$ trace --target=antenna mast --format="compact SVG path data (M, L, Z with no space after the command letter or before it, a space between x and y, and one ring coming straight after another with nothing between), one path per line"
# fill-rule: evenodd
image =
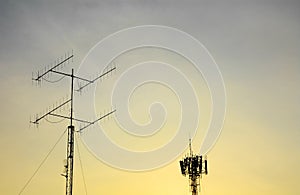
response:
M66 195L72 195L72 191L73 187L72 188L73 182L73 169L74 151L74 129L75 129L73 125L73 95L74 77L74 71L72 68L71 77L71 103L70 120L70 124L68 127L68 131L67 150L67 155L66 180Z
M70 121L70 125L68 126L67 151L66 157L67 162L65 168L66 174L60 174L66 178L66 195L72 195L73 187L73 175L74 153L74 132L82 132L82 130L94 124L100 120L112 114L116 111L115 109L105 114L94 121L90 121L79 119L73 118L73 109L74 91L76 91L81 92L82 89L91 84L110 72L111 72L117 68L114 67L105 72L94 79L90 80L83 78L74 75L74 71L73 67L70 74L63 72L57 70L60 66L68 62L74 57L73 52L72 54L67 56L65 54L65 58L58 62L52 67L44 72L45 73L37 72L36 78L32 78L33 81L40 83L45 76L48 76L49 73L53 73L65 76L71 78L70 97L68 100L62 103L39 117L37 115L35 120L30 122L38 125L40 120L48 116L52 116L62 118L68 119ZM60 108L66 105L66 104L70 104L70 115L68 116L62 115L55 112ZM74 90L74 79L80 80L86 83L85 85L76 90ZM77 121L85 124L85 126L76 131L72 121Z
M190 156L193 156L191 142L191 138L189 138L189 146Z
M181 172L183 176L188 176L190 181L190 188L192 195L198 195L198 194L200 190L200 179L202 176L202 174L208 174L207 165L207 159L206 155L204 160L203 161L203 157L198 155L193 155L191 143L191 139L189 139L189 154L183 159L179 161L180 165Z

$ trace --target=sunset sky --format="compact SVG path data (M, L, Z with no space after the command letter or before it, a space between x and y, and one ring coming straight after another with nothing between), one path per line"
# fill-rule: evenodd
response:
M226 86L227 106L223 129L217 142L208 154L209 174L204 176L201 181L201 193L207 195L265 195L300 194L300 87L300 2L296 0L197 0L193 1L165 0L148 1L144 0L74 0L47 1L43 0L14 1L0 0L0 100L1 104L0 115L1 132L0 141L0 194L18 194L56 141L68 125L67 120L57 124L42 122L38 128L28 123L32 115L45 111L47 107L60 102L62 98L69 94L69 79L64 79L56 84L43 83L40 87L31 82L32 72L42 69L67 52L73 50L75 55L73 63L66 65L64 71L70 71L71 66L77 70L89 50L102 39L120 30L141 25L161 25L176 28L189 34L201 42L208 50L218 65ZM85 194L84 185L80 165L81 160L88 194L144 195L165 194L180 195L189 194L188 179L181 175L178 162L186 153L179 154L175 160L164 166L150 171L131 172L112 167L96 158L79 138L76 147L74 183L74 194ZM149 104L157 98L170 110L163 130L151 137L139 139L126 135L117 127L114 115L100 124L107 128L105 133L118 144L131 150L150 150L159 147L174 136L179 114L178 102L173 92L161 86L153 84L139 89L129 102L132 110L132 115L138 122L145 123L149 120L147 111ZM97 112L102 112L103 99L112 85L131 61L131 56L139 56L139 59L149 59L154 56L166 60L177 68L184 68L192 83L199 87L195 89L197 94L201 96L198 101L202 111L197 134L193 141L193 150L198 153L211 112L209 96L204 80L193 75L193 70L188 62L167 51L145 49L117 57L117 66L122 67L117 72L105 78L102 85L97 85L96 104ZM66 136L64 136L22 194L42 194L49 195L65 193L65 179L61 175L65 158ZM113 158L127 158L112 153ZM155 74L159 70L154 69L150 72ZM75 98L81 98L80 94L76 94ZM79 160L78 147L81 154ZM107 106L106 111L111 107Z

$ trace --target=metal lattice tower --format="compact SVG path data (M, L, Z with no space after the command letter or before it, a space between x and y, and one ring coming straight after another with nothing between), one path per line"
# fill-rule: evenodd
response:
M192 151L191 142L191 138L189 141L189 152L187 156L183 159L180 162L179 160L181 172L183 176L188 176L189 178L190 186L190 190L192 194L193 195L198 195L200 190L200 179L202 176L202 174L208 174L207 163L207 161L206 156L204 160L203 157L198 155L194 155Z
M51 67L47 69L43 72L37 72L35 79L33 76L32 80L41 83L41 82L49 73L53 73L57 74L71 78L70 98L59 105L48 111L40 116L37 115L35 120L30 122L35 124L39 124L39 121L43 119L48 116L50 116L67 119L70 121L70 125L68 126L67 149L65 169L65 174L60 174L66 178L66 195L72 195L73 189L73 172L74 166L73 168L74 162L74 132L80 132L104 118L114 113L116 110L114 109L93 121L89 121L75 118L73 116L73 109L74 91L82 92L81 90L91 84L95 83L99 79L116 69L116 66L103 73L92 80L87 79L79 77L74 74L74 69L71 70L71 74L59 71L60 66L61 66L68 62L74 58L73 51L71 55L66 55ZM70 103L70 115L68 116L63 115L56 113L56 110ZM74 78L81 81L86 83L78 89L74 90ZM84 126L79 129L80 130L75 131L75 126L73 125L73 121L78 121L76 122L84 123Z

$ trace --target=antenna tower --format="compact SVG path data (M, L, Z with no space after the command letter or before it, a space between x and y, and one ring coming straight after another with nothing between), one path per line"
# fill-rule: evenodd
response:
M193 155L191 143L191 139L189 139L189 152L185 158L179 161L180 165L181 172L183 176L188 176L190 181L190 188L192 195L198 195L200 190L200 179L202 176L202 174L208 174L207 163L207 159L206 155L204 160L203 157L198 155Z
M73 173L74 151L74 132L81 132L86 128L96 123L102 119L114 113L116 110L114 109L93 121L90 121L74 118L73 113L73 109L74 91L81 92L82 89L95 82L99 79L116 69L116 67L111 68L107 71L101 74L92 80L84 78L79 77L74 74L74 70L72 67L71 73L67 73L60 71L61 67L62 66L74 58L73 50L71 54L65 54L65 56L57 60L57 61L53 66L49 68L45 68L45 70L41 72L39 70L36 74L36 77L33 76L32 80L40 84L42 80L46 80L46 78L52 73L64 76L64 77L68 77L71 79L70 88L70 98L59 105L48 111L40 116L36 116L35 120L29 122L38 125L40 121L48 116L51 116L61 118L68 119L70 123L68 127L67 145L66 158L66 163L65 168L66 174L60 174L66 178L66 195L72 195L73 187ZM70 112L69 116L58 114L57 110L68 104L70 104ZM79 80L86 83L78 89L74 90L74 81L75 79ZM76 121L84 124L85 125L78 130L75 130L75 127L72 121Z

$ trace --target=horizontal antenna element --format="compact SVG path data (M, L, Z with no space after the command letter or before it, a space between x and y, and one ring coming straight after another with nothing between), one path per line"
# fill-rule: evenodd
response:
M49 73L53 71L54 69L58 68L58 67L66 62L67 62L74 57L73 53L73 51L71 55L67 57L65 55L65 58L60 62L55 63L55 65L51 68L47 70L45 68L45 72L40 75L40 74L39 70L37 73L37 77L36 78L32 78L33 80L38 81Z
M71 99L68 100L56 107L51 110L40 117L37 117L35 121L30 121L31 123L38 124L39 121L49 115L51 115L51 113L55 111L68 103L71 102Z
M77 132L81 132L85 129L89 127L91 125L92 125L101 120L104 118L105 118L110 115L114 113L116 110L116 109L113 110L100 117L94 121L89 123L89 124L85 126L80 128Z

